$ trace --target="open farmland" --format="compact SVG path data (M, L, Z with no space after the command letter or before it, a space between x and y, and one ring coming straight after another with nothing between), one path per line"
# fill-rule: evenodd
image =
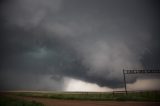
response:
M1 96L5 96L13 98L20 100L23 100L31 102L35 101L35 102L44 104L46 106L129 106L159 106L160 104L160 96L159 92L150 92L132 93L127 94L129 95L121 94L105 93L91 92L87 93L89 92L55 92L51 93L45 92L47 93L37 92L11 92L9 93L2 93Z
M152 101L156 102L160 101L160 92L158 91L147 91L149 92L145 91L147 92L131 92L126 95L126 94L122 92L122 93L103 92L51 92L53 93L47 92L44 93L40 92L20 92L14 93L15 95L22 96L35 97L46 98L57 99L74 100L89 100L106 101Z

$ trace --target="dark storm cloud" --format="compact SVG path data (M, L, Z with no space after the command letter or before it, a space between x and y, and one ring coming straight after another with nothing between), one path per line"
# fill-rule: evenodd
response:
M159 46L159 21L158 2L151 1L147 0L143 1L135 0L124 0L120 1L116 0L109 1L105 0L60 0L17 0L13 1L9 1L1 3L1 18L0 45L1 51L0 55L1 61L0 70L1 68L0 75L1 89L17 89L54 90L64 90L64 79L67 77L78 79L89 82L95 83L101 86L116 87L122 87L122 69L126 67L132 68L136 67L143 68L144 65L152 63L157 64L160 60L158 55L160 49ZM133 82L137 79L133 77L129 82Z

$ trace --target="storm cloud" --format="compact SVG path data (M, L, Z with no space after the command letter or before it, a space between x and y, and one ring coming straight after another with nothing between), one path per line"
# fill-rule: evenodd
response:
M24 0L16 0L12 1L9 0L1 2L0 13L1 18L0 19L0 46L1 50L0 55L0 82L2 90L54 90L64 90L66 82L64 78L69 78L78 79L87 82L94 83L100 86L114 88L123 87L123 81L122 70L126 68L132 69L137 68L143 69L146 65L159 64L160 60L159 54L160 54L159 20L160 16L159 11L159 2L155 0L99 0ZM134 83L138 78L134 77L129 80L129 83Z

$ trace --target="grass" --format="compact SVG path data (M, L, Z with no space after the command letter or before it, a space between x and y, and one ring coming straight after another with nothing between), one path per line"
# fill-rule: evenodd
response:
M13 98L9 97L7 97L3 96L3 98L1 95L0 100L0 106L45 106L43 104L35 102L35 101L30 102L26 101Z
M29 96L36 97L47 98L58 99L62 99L79 100L92 100L109 101L149 101L160 102L160 93L159 91L156 91L152 92L136 92L128 93L127 95L123 93L118 94L108 93L102 92L104 93L90 92L88 93L84 92L78 93L72 92L66 93L68 92L62 92L58 93L58 92L53 93L49 93L33 92L27 92L15 93L16 95L23 96Z

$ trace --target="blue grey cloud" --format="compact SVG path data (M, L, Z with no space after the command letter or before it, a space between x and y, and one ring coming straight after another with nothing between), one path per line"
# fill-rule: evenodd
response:
M127 67L131 69L136 68L134 67L143 68L149 64L158 64L160 61L159 54L160 50L159 43L160 38L159 37L159 4L156 0L150 1L152 0L120 0L122 1L114 0L59 0L16 0L12 1L5 1L1 2L0 21L0 46L1 50L0 55L1 60L0 71L0 75L1 89L19 89L54 90L64 90L64 78L66 77L78 79L88 82L95 83L101 86L105 86L113 88L122 87L123 85L122 69ZM135 76L129 80L130 83L135 82L137 78Z

